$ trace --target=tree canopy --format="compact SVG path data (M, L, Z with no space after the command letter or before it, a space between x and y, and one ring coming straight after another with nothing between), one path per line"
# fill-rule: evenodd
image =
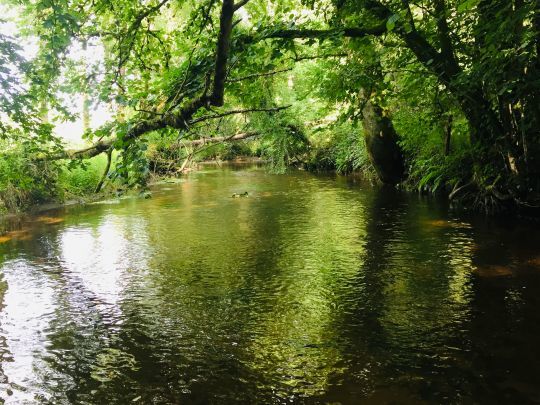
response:
M118 151L115 176L139 183L162 157L178 159L181 146L185 148L181 160L192 155L187 146L205 148L211 144L255 139L257 150L282 169L291 164L301 164L308 168L331 168L343 171L372 167L382 183L402 183L424 191L444 191L452 197L489 211L505 206L535 207L540 199L540 2L536 0L280 0L147 0L143 1L73 0L2 1L4 7L13 11L16 33L0 35L0 132L6 153L26 145L23 152L30 165L53 165L62 158L79 162L107 152ZM77 113L87 122L93 106L104 104L111 109L111 119L93 130L85 124L86 147L73 151L53 135L55 122L78 118L70 106L74 97L83 96L83 111ZM26 58L20 43L36 42L36 54ZM14 183L4 175L3 184Z

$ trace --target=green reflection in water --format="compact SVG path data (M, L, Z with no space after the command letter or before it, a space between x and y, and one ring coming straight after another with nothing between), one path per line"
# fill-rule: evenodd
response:
M230 169L197 172L181 183L156 187L152 200L129 199L66 209L40 217L7 225L12 235L1 244L2 264L0 355L0 396L9 403L28 401L63 403L293 402L389 403L456 402L503 398L527 400L536 399L539 365L522 361L539 353L533 333L540 331L537 318L540 283L536 264L538 232L449 217L442 206L393 190L371 188L352 179L324 177L296 171L282 176L270 175L260 168ZM233 199L231 194L249 191L249 198ZM498 361L488 354L495 350L503 353ZM504 344L511 337L511 349Z

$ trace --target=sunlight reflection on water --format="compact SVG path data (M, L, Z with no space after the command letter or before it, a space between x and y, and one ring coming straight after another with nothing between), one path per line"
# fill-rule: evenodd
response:
M277 177L258 169L242 170L211 170L194 174L184 182L155 187L152 200L125 199L118 203L69 208L7 231L0 253L4 258L1 266L0 397L7 402L108 403L134 400L139 403L290 401L387 403L456 402L503 398L527 402L538 397L540 366L532 360L538 353L537 343L540 282L537 261L538 232L519 226L511 228L448 217L440 206L393 190L371 188L344 180L296 172ZM236 199L229 196L249 190L249 197Z

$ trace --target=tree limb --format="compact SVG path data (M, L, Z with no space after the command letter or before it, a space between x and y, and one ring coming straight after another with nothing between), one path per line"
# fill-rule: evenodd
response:
M223 0L220 18L220 30L218 36L215 67L214 74L214 84L212 94L210 98L212 105L217 106L222 106L224 102L224 87L227 73L227 69L230 46L232 29L232 22L235 9L233 0Z
M232 141L237 141L251 138L259 135L259 132L247 132L243 133L236 134L232 136L215 137L203 138L187 142L185 142L185 145L190 146L196 146L203 145L211 143L216 143Z
M121 53L124 41L126 38L130 38L125 55L120 57L119 61L115 75L115 80L117 80L121 69L128 60L132 49L135 42L135 33L139 28L143 21L145 19L155 12L160 10L169 0L161 0L156 6L150 7L139 15L133 22L128 29L125 36L120 39L118 45L118 49Z
M231 110L226 112L213 115L208 115L200 117L189 122L190 125L207 120L220 118L231 115L238 114L242 114L252 112L277 112L291 107L293 105L285 105L287 106L282 106L271 108L257 108L243 109Z
M439 39L441 54L446 58L457 64L457 62L455 59L455 55L453 46L450 35L450 29L448 25L446 4L445 4L444 0L434 0L433 2L435 10L437 23L437 32Z
M206 91L181 108L150 119L140 121L130 127L121 139L123 143L131 141L149 132L168 127L184 130L188 128L189 122L193 116L200 108L212 106L222 106L223 102L224 90L230 46L231 33L234 13L233 4L233 0L223 0L220 18L220 26L216 48L216 64L214 74L214 86L210 95L206 94ZM116 143L120 139L112 138L112 139L100 141L89 147L81 150L73 151L67 151L55 157L57 159L90 158L98 155L105 151ZM166 0L162 0L159 5L165 4ZM155 10L155 7L149 10Z
M386 22L372 27L347 27L323 30L317 29L285 29L272 32L263 37L263 39L270 38L297 39L322 38L327 38L335 36L341 36L357 38L373 35L381 35L387 32Z
M291 59L296 62L300 62L306 60L313 60L329 58L335 58L346 57L349 55L345 53L339 53L337 54L331 54L311 55L295 56L295 57Z
M100 192L106 180L110 170L112 158L112 148L109 148L107 152L107 162L106 167L100 180L97 186L96 187L95 192L96 194Z
M476 143L480 132L492 138L503 131L500 121L491 108L480 83L474 83L465 88L462 81L456 79L464 72L451 53L451 42L443 45L444 51L440 52L433 46L423 34L404 23L398 21L394 29L395 34L403 40L405 44L414 54L419 62L437 76L438 80L448 87L458 100L459 104L472 127L471 136L471 142ZM375 11L380 19L380 24L373 27L339 28L325 30L305 29L288 29L271 32L260 39L279 38L289 39L302 38L324 38L339 36L357 38L369 35L381 35L387 32L386 21L395 14L389 7L379 0L368 0L369 10ZM448 26L441 26L437 28L444 34ZM438 22L444 24L446 20L440 18ZM482 128L494 128L487 132ZM445 6L441 0L437 4ZM443 38L443 42L448 39Z
M240 0L238 3L234 4L234 11L236 11L242 7L250 1L251 0Z
M228 84L229 83L234 83L246 80L248 80L261 77L265 77L274 75L292 70L292 68L284 68L286 69L277 70L268 72L252 74L237 78L227 79Z

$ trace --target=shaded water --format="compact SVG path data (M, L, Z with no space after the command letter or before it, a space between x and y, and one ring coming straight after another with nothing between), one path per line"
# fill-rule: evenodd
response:
M540 403L540 233L533 224L494 224L482 219L449 218L445 206L404 193L361 185L348 178L320 177L301 172L273 176L261 168L227 168L194 173L181 183L156 186L152 199L128 199L60 210L9 225L11 231L0 237L0 396L8 403L376 403ZM230 198L234 192L249 191L249 198Z

